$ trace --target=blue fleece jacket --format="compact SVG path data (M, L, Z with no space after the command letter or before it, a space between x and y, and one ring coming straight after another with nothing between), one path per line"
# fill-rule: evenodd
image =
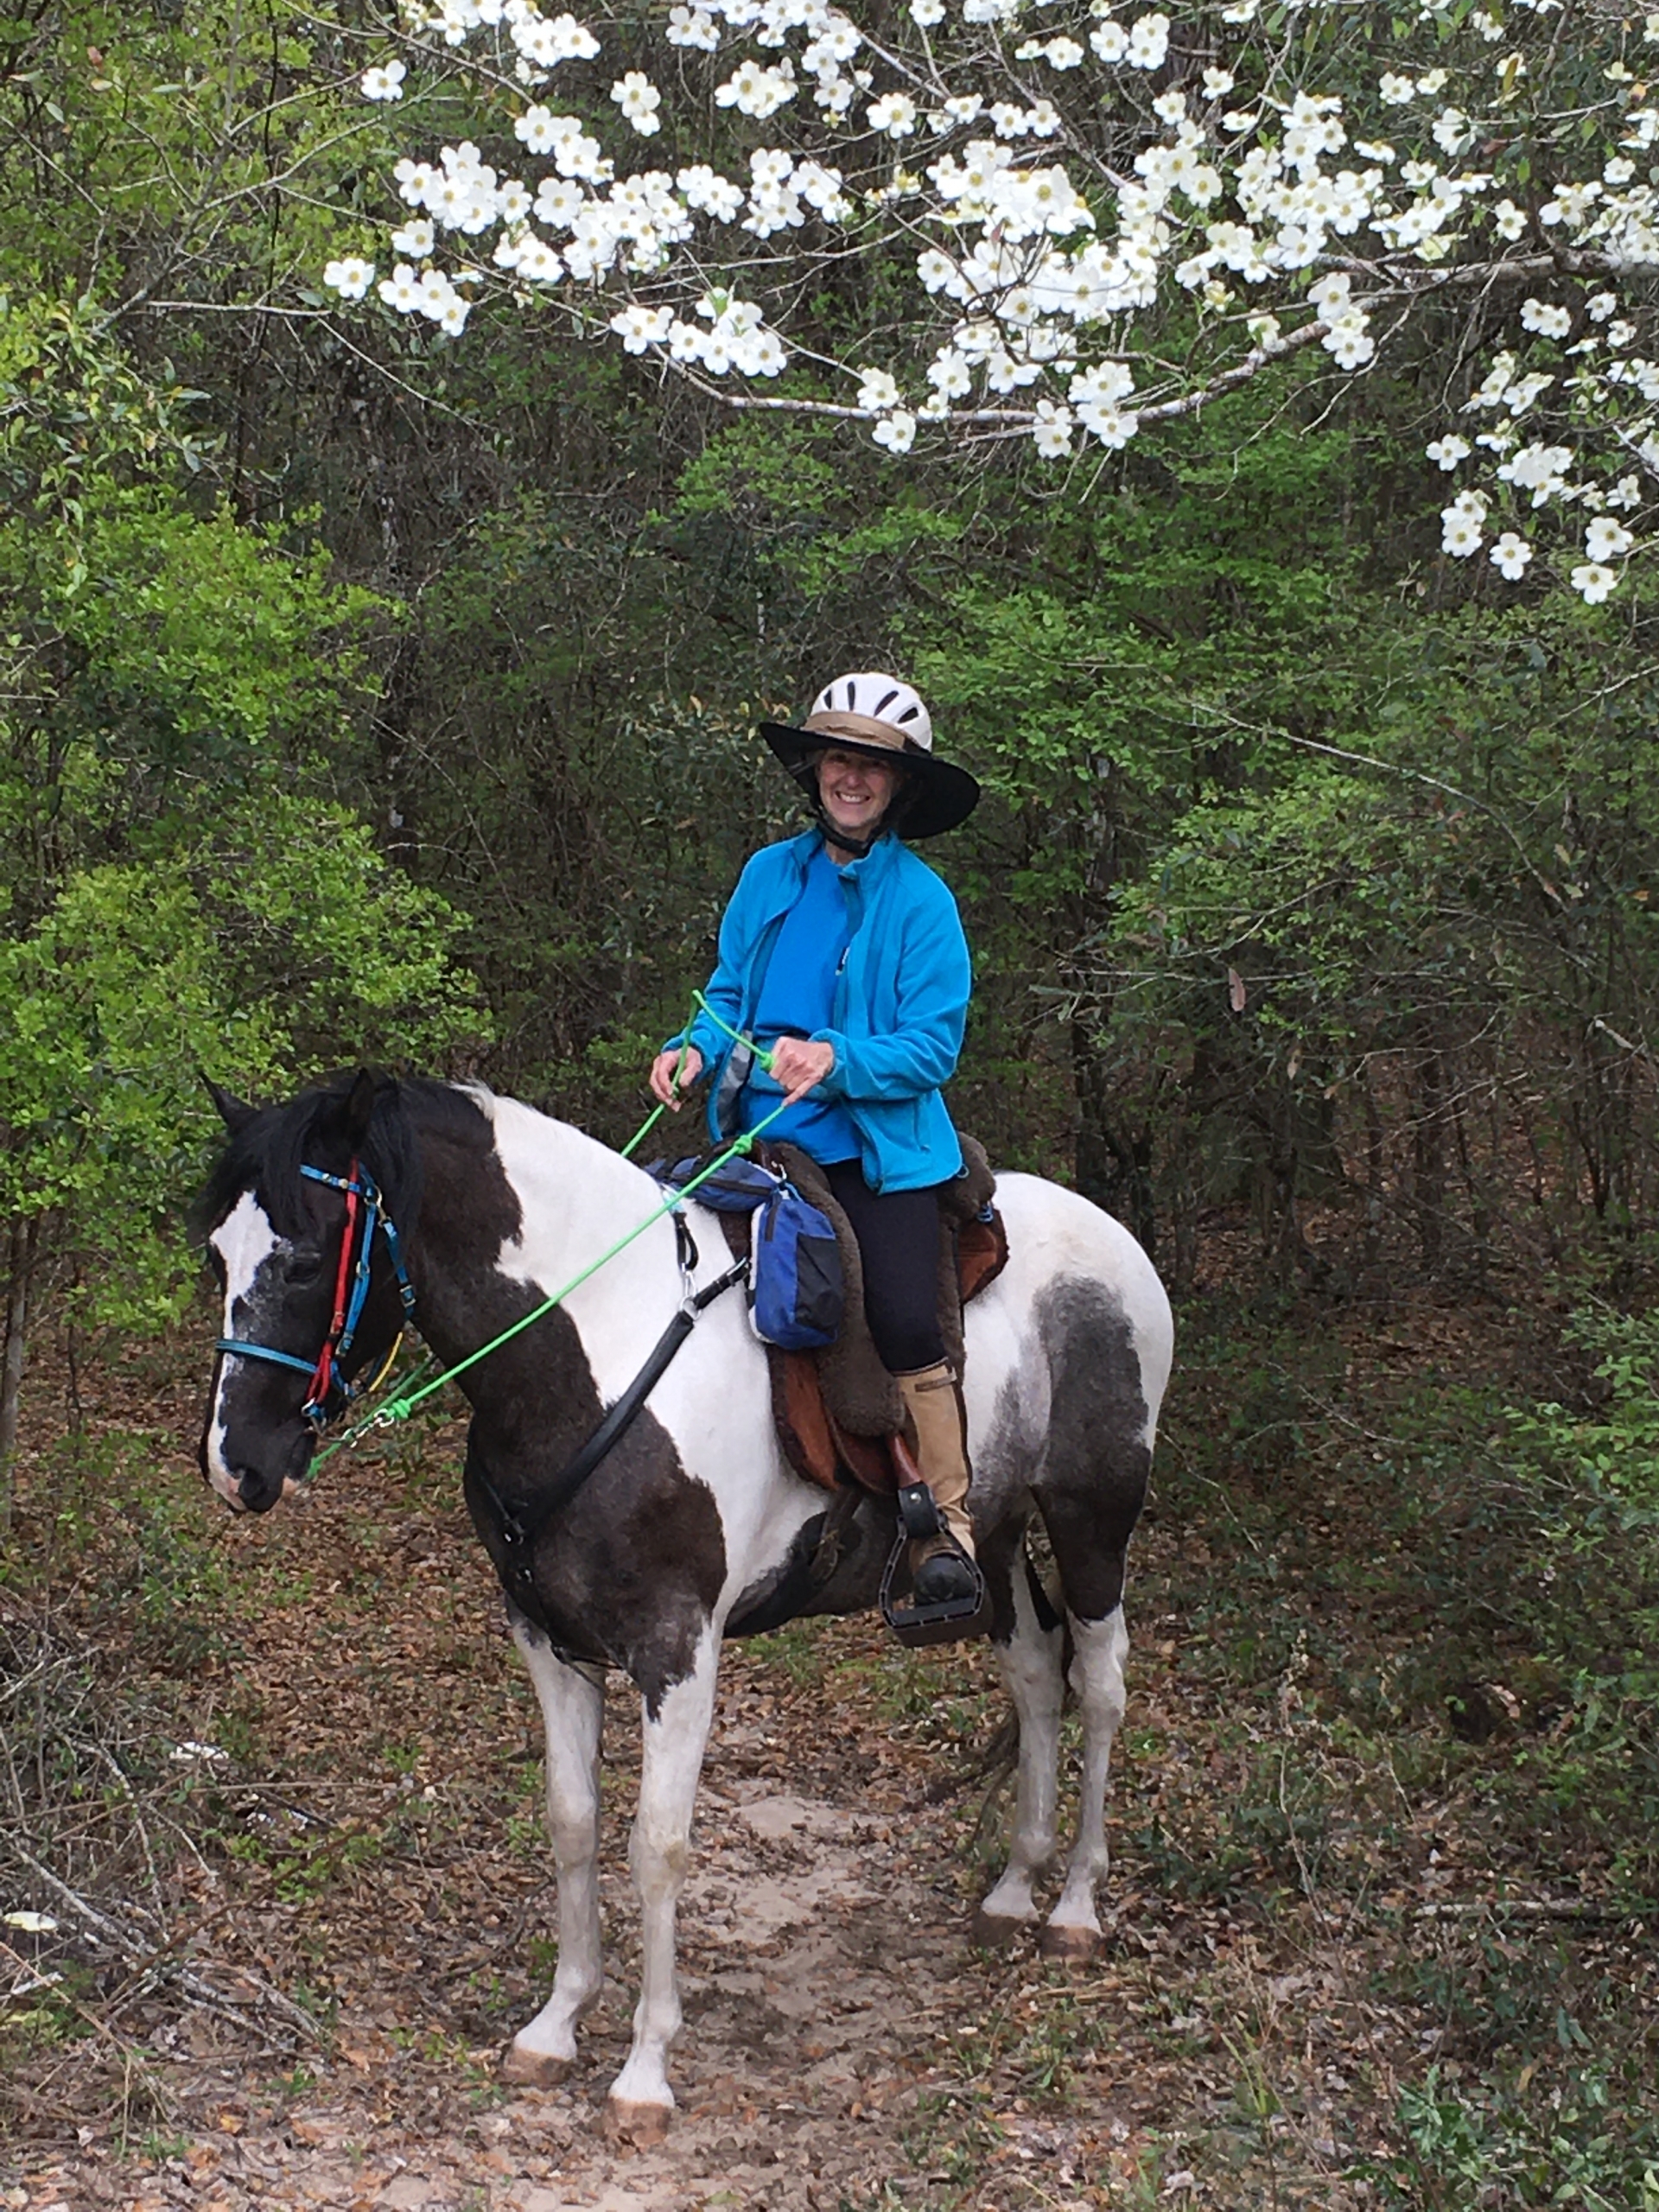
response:
M924 1188L951 1179L963 1165L960 1146L940 1090L957 1066L971 986L970 962L954 897L935 872L889 832L865 858L840 869L852 932L838 979L830 1024L814 1035L834 1046L835 1064L816 1094L846 1105L858 1133L864 1179L874 1192ZM817 830L759 850L747 863L721 920L718 965L704 995L724 1021L750 1036L770 956L785 918L801 894L808 865L823 842ZM709 1076L709 1115L711 1135L728 1141L737 1127L736 1093L747 1071L747 1055L701 1012L690 1028L669 1046L689 1042L699 1051Z

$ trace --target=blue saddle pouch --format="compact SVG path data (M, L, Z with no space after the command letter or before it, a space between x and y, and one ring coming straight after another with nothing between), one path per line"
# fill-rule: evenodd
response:
M789 1180L749 1160L732 1160L692 1194L696 1202L722 1212L749 1212L753 1217L749 1300L753 1324L761 1339L787 1351L813 1351L830 1345L839 1336L844 1312L844 1279L836 1232L827 1216L804 1198ZM696 1159L651 1170L667 1187L678 1188L698 1170Z

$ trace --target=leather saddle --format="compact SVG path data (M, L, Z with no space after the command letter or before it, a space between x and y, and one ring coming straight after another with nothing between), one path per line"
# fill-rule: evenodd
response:
M828 1216L836 1230L846 1287L846 1319L837 1342L818 1352L788 1352L767 1346L773 1416L785 1454L798 1472L833 1492L850 1482L880 1495L892 1495L919 1480L902 1394L876 1352L865 1315L861 1256L850 1224L816 1163L795 1147L785 1144L756 1148L789 1177L802 1195ZM963 1308L1001 1272L1009 1255L1004 1224L994 1204L995 1181L982 1146L963 1137L964 1171L941 1191L939 1316L947 1357L960 1374L963 1356ZM735 1257L748 1252L752 1216L721 1212L717 1217Z

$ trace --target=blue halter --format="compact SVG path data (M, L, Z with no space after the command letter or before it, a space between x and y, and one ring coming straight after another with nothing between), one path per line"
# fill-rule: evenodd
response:
M357 1394L340 1369L353 1343L370 1287L373 1240L377 1227L383 1232L397 1280L405 1321L412 1320L416 1300L404 1260L398 1235L374 1180L354 1160L348 1175L342 1178L307 1164L301 1166L302 1176L345 1193L347 1208L337 1274L334 1314L329 1332L315 1362L246 1339L222 1337L216 1340L216 1351L287 1367L307 1376L309 1387L301 1415L320 1431L338 1410L351 1403Z

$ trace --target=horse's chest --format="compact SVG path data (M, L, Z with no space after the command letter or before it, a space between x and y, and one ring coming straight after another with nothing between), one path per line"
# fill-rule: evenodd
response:
M646 1408L573 1500L537 1528L535 1508L539 1488L556 1481L561 1468L533 1452L518 1455L510 1471L486 1457L476 1433L469 1443L467 1489L469 1508L511 1604L563 1654L617 1664L631 1676L652 1709L668 1688L690 1673L726 1583L727 1554L718 1505L709 1487L684 1471L672 1440ZM527 1539L515 1535L509 1522L532 1531Z

